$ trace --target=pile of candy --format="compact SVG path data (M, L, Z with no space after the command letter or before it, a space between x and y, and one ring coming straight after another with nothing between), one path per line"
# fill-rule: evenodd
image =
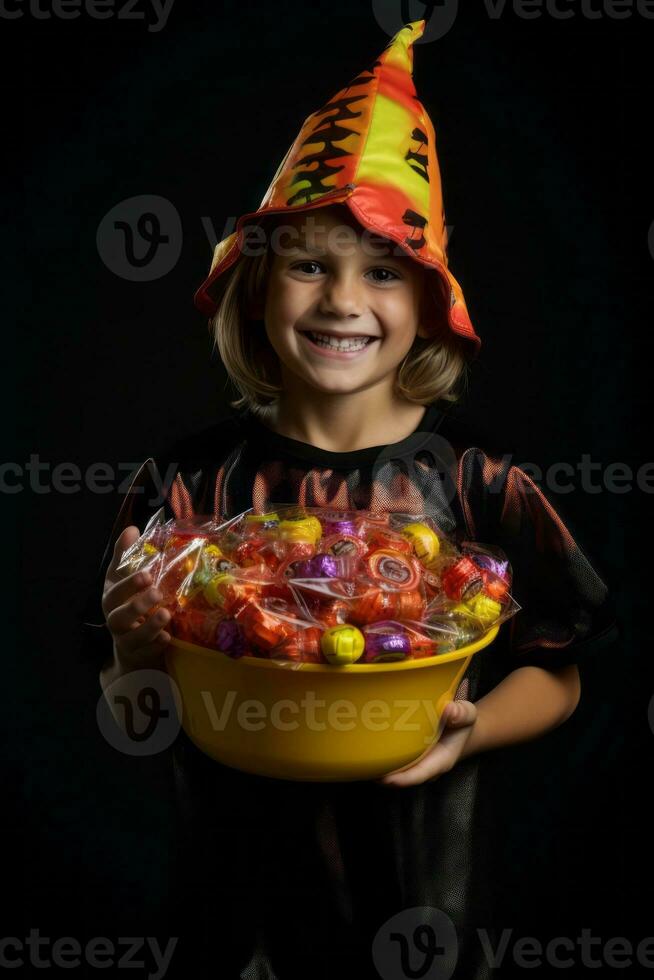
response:
M432 656L457 650L519 610L510 593L512 571L506 557L498 550L467 541L457 547L427 516L361 511L341 511L285 505L268 514L249 511L223 523L201 518L162 522L156 514L140 537L123 555L120 568L130 573L147 566L164 597L161 603L172 612L170 631L178 638L237 657L244 654L288 661L346 665L357 661L369 664Z

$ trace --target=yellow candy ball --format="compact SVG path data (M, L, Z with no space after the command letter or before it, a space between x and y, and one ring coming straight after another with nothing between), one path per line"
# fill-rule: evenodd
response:
M246 515L246 523L256 524L257 523L262 523L279 520L278 515L274 512L268 512L270 513L258 514L254 514Z
M481 621L485 625L489 625L495 622L501 614L502 608L500 603L487 596L482 593L477 594L465 604L469 607L471 613Z
M356 662L363 654L365 643L364 636L357 627L347 624L343 624L327 629L321 636L321 651L326 660L333 665L346 665Z
M320 539L322 535L322 527L319 520L314 515L296 520L284 520L280 522L277 529L280 537L287 541L316 544Z
M234 580L234 576L227 573L222 573L212 578L203 588L203 596L210 605L216 606L224 604L224 587Z
M440 542L438 537L434 531L428 526L421 523L411 523L404 526L401 533L411 543L414 555L428 567L438 557L440 550Z

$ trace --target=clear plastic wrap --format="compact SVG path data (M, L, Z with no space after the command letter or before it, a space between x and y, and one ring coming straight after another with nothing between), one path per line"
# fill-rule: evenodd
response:
M511 595L512 572L505 554L491 545L467 541L458 546L427 517L419 515L332 510L279 504L271 513L248 511L224 522L197 516L191 520L163 522L160 512L152 518L139 539L123 555L120 567L131 572L147 566L163 594L162 602L172 613L170 628L174 636L235 657L249 655L299 663L366 664L437 656L460 649L515 614L520 608Z

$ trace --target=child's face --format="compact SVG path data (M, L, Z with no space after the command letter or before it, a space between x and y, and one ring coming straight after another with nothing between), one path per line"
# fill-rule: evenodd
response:
M390 240L365 232L345 207L334 206L303 214L285 215L277 230L263 316L268 337L280 361L285 388L293 375L324 393L350 393L395 379L400 363L410 349L417 334L427 336L419 321L425 275L421 266L403 253Z

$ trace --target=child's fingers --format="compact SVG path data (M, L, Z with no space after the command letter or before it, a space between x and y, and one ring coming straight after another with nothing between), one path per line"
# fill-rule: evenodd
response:
M138 593L125 603L119 606L109 613L106 622L115 639L119 639L125 634L133 630L138 622L140 616L147 614L162 598L161 592L154 586ZM160 625L168 621L169 617L167 610L159 610L158 613L166 613L157 620Z
M135 594L151 585L153 576L146 570L131 573L125 578L117 581L105 588L102 599L102 608L106 618L116 609L127 602Z
M123 530L115 542L113 554L107 572L107 577L115 578L117 567L120 563L124 551L134 543L140 535L139 528L134 525L130 525Z
M162 630L154 639L137 648L124 650L120 648L119 652L124 667L138 669L143 668L148 666L150 661L152 666L158 666L159 659L161 655L170 641L171 635L166 631Z
M463 727L470 724L475 721L477 713L477 709L474 703L464 700L455 701L449 703L447 707L446 720L448 727Z
M116 645L121 656L128 658L137 654L140 660L142 652L151 645L154 641L158 641L160 645L158 649L170 639L170 635L164 628L171 618L167 610L161 609L145 619L145 622L117 638Z

